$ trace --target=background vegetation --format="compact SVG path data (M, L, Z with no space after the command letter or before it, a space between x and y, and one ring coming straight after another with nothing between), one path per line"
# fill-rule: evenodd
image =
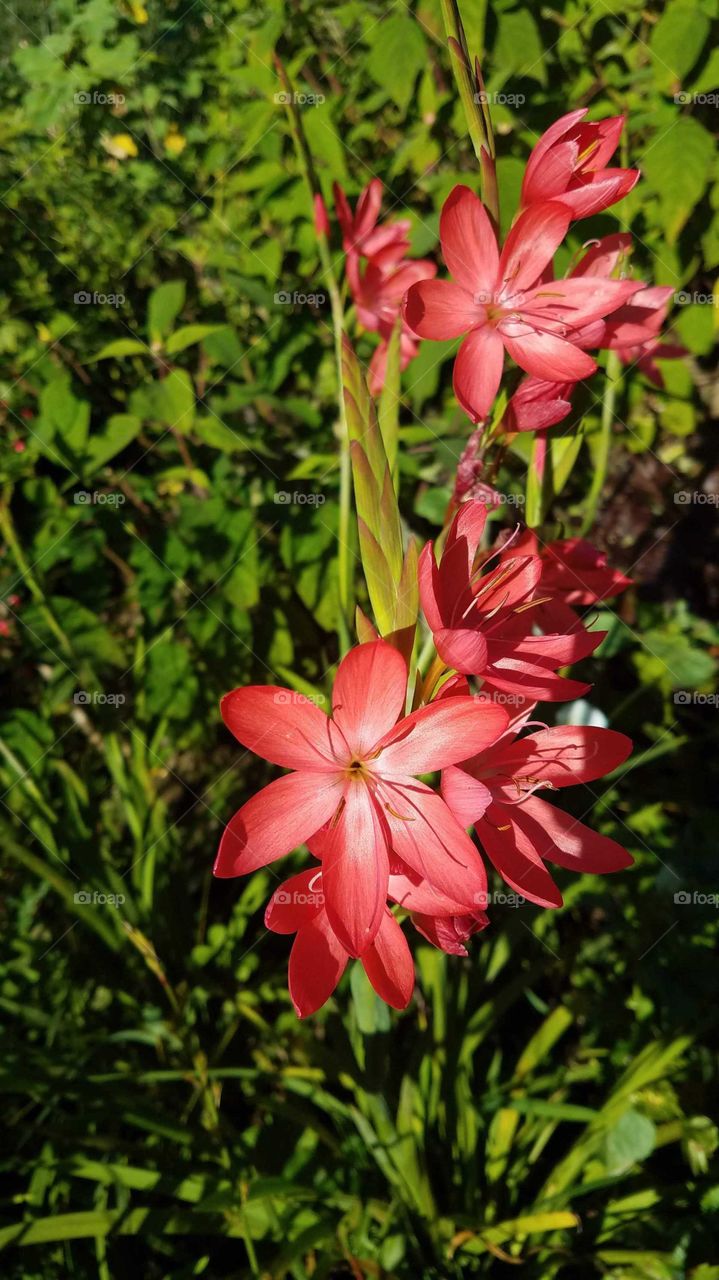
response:
M629 117L621 162L640 165L645 180L615 212L636 237L635 268L679 292L671 326L691 356L666 365L663 393L634 370L618 391L609 472L593 537L637 585L601 617L610 634L591 665L592 704L638 743L631 769L579 795L574 810L628 845L637 865L610 880L563 878L563 911L501 905L465 963L418 946L418 993L404 1016L380 1006L356 965L322 1015L299 1025L286 995L287 940L265 933L261 915L273 878L213 882L210 869L222 822L272 771L241 752L218 720L219 695L246 681L326 685L336 656L336 394L329 304L277 301L277 294L323 294L312 223L271 60L278 48L307 101L301 115L325 191L335 178L353 195L375 174L387 185L385 210L412 218L415 254L435 252L440 202L457 179L476 183L476 168L448 66L439 3L207 0L26 0L1 10L0 216L4 251L0 275L0 652L3 694L0 747L2 1093L0 1268L12 1280L69 1277L452 1277L510 1273L514 1261L531 1280L601 1276L619 1280L717 1280L719 1268L711 1240L719 1202L711 1108L717 1089L717 1016L711 958L717 932L716 796L716 450L710 430L719 196L712 132L717 118L716 0L561 0L551 6L467 0L463 19L494 96L505 218L510 219L524 160L542 128L575 105ZM401 506L420 539L437 532L469 426L450 393L452 344L426 344L403 380ZM553 504L544 536L578 528L586 511L599 444L601 377L576 440L576 464ZM499 487L520 494L525 458L509 453ZM575 243L619 228L613 212L575 228Z

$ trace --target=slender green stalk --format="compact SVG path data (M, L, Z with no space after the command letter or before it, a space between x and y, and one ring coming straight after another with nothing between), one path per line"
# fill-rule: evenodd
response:
M499 227L499 199L496 175L494 138L488 100L478 58L472 61L458 5L456 0L442 0L442 9L453 73L464 109L468 130L480 168L483 201L497 231ZM484 25L486 17L486 5L482 5L480 22L480 40L484 42Z
M329 239L323 217L318 216L318 202L322 201L322 193L304 132L291 80L281 60L275 55L275 64L283 86L285 105L291 132L300 165L310 196L317 238L318 250L324 278L330 298L336 360L340 433L338 560L339 593L342 624L339 629L340 644L343 651L349 646L348 627L351 623L354 606L353 575L354 543L351 520L351 469L349 441L342 382L342 342L344 330L344 313L341 295L333 268Z
M616 351L610 351L608 355L604 395L602 404L601 431L598 451L594 458L594 473L586 504L586 512L580 535L585 536L591 529L594 523L607 476L611 441L611 432L614 415L617 391L620 379L621 365Z
M28 563L16 534L10 507L11 490L6 490L0 505L0 532L7 542L19 571L34 601L38 606L48 627L60 645L63 652L70 657L73 653L70 641L47 604L44 594Z

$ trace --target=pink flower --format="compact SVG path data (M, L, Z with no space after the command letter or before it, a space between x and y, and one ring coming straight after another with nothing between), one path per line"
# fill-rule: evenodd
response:
M537 625L546 632L570 631L582 625L573 609L578 606L585 608L618 595L631 585L632 580L610 566L606 554L583 539L577 538L557 540L541 546L535 534L527 529L518 540L514 540L506 556L515 556L519 553L540 556L542 568L538 591L540 598L550 597L537 607L534 617Z
M485 910L486 896L481 898L472 911L467 911L466 906L455 902L445 894L433 888L425 881L417 881L405 874L390 874L389 888L390 896L397 904L410 912L410 917L415 928L431 943L448 954L464 956L468 954L464 944L470 936L486 927L489 922Z
M382 640L357 646L341 661L333 689L332 718L300 695L268 685L236 689L221 701L224 721L244 747L293 772L271 782L240 809L225 828L214 870L220 878L245 874L270 863L309 840L327 824L322 847L322 876L328 922L341 945L351 956L362 956L377 934L385 912L391 857L471 910L486 886L484 870L471 842L436 793L414 776L438 770L484 749L504 731L508 717L502 707L480 706L470 697L456 697L431 703L405 717L407 671L402 655Z
M431 542L424 547L419 560L420 599L440 657L456 671L481 677L483 694L494 692L510 693L534 700L559 701L580 696L589 686L557 675L558 668L590 655L601 641L605 633L580 631L542 635L532 634L542 568L539 556L505 554L495 570L474 566L487 515L486 505L471 500L462 504L450 527L439 565Z
M608 118L597 122L585 122L587 108L580 108L560 118L542 136L529 157L523 181L520 202L523 209L544 201L561 201L575 219L587 217L600 212L630 193L640 176L639 170L604 167L617 148L625 117Z
M396 262L404 257L409 247L408 235L412 223L406 218L377 227L377 222L381 205L383 188L380 179L373 179L359 196L354 214L342 189L336 182L333 187L337 215L343 235L343 247L346 254L362 254L370 259L382 251L389 251L390 258L394 253Z
M679 344L661 341L660 332L665 321L673 291L670 287L655 286L645 288L637 292L630 301L607 320L603 345L616 350L622 363L636 365L658 387L663 388L664 382L661 372L656 363L656 359L671 359L680 358L688 354L687 350Z
M367 331L379 331L384 339L388 340L400 312L403 299L409 287L419 281L430 279L436 274L436 265L428 260L420 259L384 266L380 260L370 260L362 270L355 255L347 257L347 277L359 321ZM408 334L416 351L417 341Z
M576 344L586 328L623 304L641 286L638 282L576 278L554 281L543 278L572 218L569 210L557 202L532 205L515 223L500 254L492 224L480 200L465 186L456 186L446 200L439 223L443 257L455 281L422 281L409 288L403 312L408 325L418 336L442 340L468 334L458 352L454 368L454 388L457 399L474 422L486 418L500 385L505 351L528 374L553 382L575 382L594 372L597 363Z
M507 431L545 430L563 420L571 412L571 397L577 384L576 381L559 382L530 377L523 380L509 401L504 425ZM583 257L569 273L569 279L609 279L614 275L631 248L632 236L626 233L615 233L591 244ZM640 284L635 284L636 291L628 304L621 307L606 320L598 319L578 330L573 337L576 345L585 350L607 346L606 336L613 322L624 312L631 312L633 302L645 291Z
M317 1011L334 991L345 969L350 956L333 931L324 902L322 870L310 868L289 879L272 895L264 917L268 929L281 934L296 933L290 955L288 981L291 999L299 1017L305 1017ZM401 928L389 909L385 906L373 940L362 953L361 961L370 982L379 996L394 1008L403 1009L410 1000L414 983L414 966L410 950Z
M461 767L448 768L442 775L442 794L460 823L466 827L473 824L481 844L497 871L517 892L543 907L562 906L562 896L544 864L547 860L579 873L602 874L626 868L634 860L618 843L594 831L570 815L553 807L534 793L543 788L553 789L595 780L620 765L632 751L631 739L610 729L559 725L513 741L515 729L500 742Z

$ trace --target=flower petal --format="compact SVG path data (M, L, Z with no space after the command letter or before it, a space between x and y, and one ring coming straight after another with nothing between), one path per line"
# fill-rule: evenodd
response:
M414 985L414 966L411 952L401 927L390 911L386 907L381 924L373 943L361 957L362 963L368 978L377 995L395 1009L404 1009L410 1001Z
M461 826L466 829L480 819L492 802L492 794L488 786L460 767L452 766L442 771L441 786L442 797Z
M221 714L226 725L244 747L281 767L326 770L334 767L330 723L327 716L311 699L294 691L273 686L248 686L233 691L221 699Z
M460 346L455 361L453 379L454 392L463 409L475 423L487 416L495 399L501 379L504 358L503 341L494 328L485 325L471 331Z
M322 880L325 897L325 908L332 928L345 949L354 957L360 956L372 942L379 928L386 905L389 871L386 831L369 790L363 782L353 782L347 788L345 805L337 821L328 830L322 844Z
M639 170L627 169L604 169L565 193L560 199L567 208L574 219L589 217L601 212L622 199L632 190L641 176Z
M534 733L498 750L491 763L500 772L514 775L531 776L545 781L556 788L595 780L612 771L625 761L631 753L633 745L629 737L613 730L590 726L561 725Z
M323 910L324 900L321 885L321 868L311 867L287 880L274 891L265 911L265 925L267 929L280 934L295 933Z
M546 868L535 845L541 836L541 829L526 817L526 805L511 807L494 803L475 825L476 832L485 851L502 878L521 895L543 907L558 907L562 905L562 895Z
M535 331L529 321L521 334L513 336L503 335L504 344L509 354L521 368L530 374L547 381L566 382L576 382L596 371L596 363L589 355L571 343L553 334Z
M410 284L404 306L404 319L411 330L420 337L438 340L455 338L466 332L484 318L484 307L476 305L471 294L459 285L445 280L435 280L429 279Z
M303 1018L315 1013L327 1000L335 989L346 967L348 956L333 932L323 911L299 930L291 951L288 972L288 982L291 999L298 1017Z
M453 667L457 672L468 675L479 675L487 665L487 643L479 628L459 628L440 628L434 632L434 639L438 654L448 666Z
M390 730L404 710L407 684L407 670L406 663L397 649L382 640L354 646L340 663L334 683L332 699L332 716L347 742L350 752L362 755L372 749L381 737Z
M559 202L550 201L531 205L517 220L508 235L502 253L499 267L503 291L512 296L532 288L553 257L567 232L571 218L569 211Z
M486 874L480 858L472 842L439 795L421 783L400 785L384 781L380 793L380 798L385 807L385 815L389 828L392 849L415 874L462 906L463 911L473 912L486 905Z
M540 856L564 868L580 873L602 874L621 870L633 864L633 858L621 845L603 834L596 832L569 814L558 809L534 795L522 807L527 818L537 826L536 848Z
M477 300L491 301L497 283L499 256L495 233L488 215L481 201L467 186L459 185L452 190L444 203L440 219L440 238L444 260L452 277Z
M216 877L226 878L249 873L276 860L303 843L334 815L342 797L344 784L337 775L322 776L308 771L289 774L276 779L249 800L232 818L225 828L213 871Z
M504 731L508 722L507 713L499 706L478 702L474 699L459 696L427 704L406 717L377 744L382 750L377 763L377 772L383 777L390 775L412 775L432 772L471 757L495 741Z

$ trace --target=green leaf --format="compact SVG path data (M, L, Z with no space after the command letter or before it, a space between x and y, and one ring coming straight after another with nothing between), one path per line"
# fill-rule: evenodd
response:
M151 352L147 344L135 339L121 338L113 341L102 347L100 351L86 363L90 363L109 358L120 358L130 355L141 355L150 356Z
M656 1131L653 1122L646 1116L631 1108L619 1120L607 1135L605 1146L605 1159L608 1172L614 1176L623 1173L634 1165L642 1163L653 1151L656 1141Z
M163 283L151 292L148 304L147 323L147 329L151 343L160 342L171 330L175 320L184 305L186 288L184 280L176 280Z
M511 77L530 77L544 85L547 81L544 47L537 25L528 8L523 8L518 10L500 14L498 35L492 54L492 63L501 73L502 85Z
M152 399L153 415L162 422L183 432L189 432L193 427L195 404L195 393L191 378L188 372L182 369L173 369L153 387Z
M84 452L83 463L83 471L87 476L96 471L122 450L136 437L142 426L140 418L130 414L119 414L109 417L103 434L91 435Z
M655 78L660 88L666 92L675 92L691 70L701 53L710 30L710 19L700 8L689 0L672 0L653 28L649 40Z
M226 329L226 325L218 324L192 324L177 329L168 339L165 345L165 350L168 355L174 355L184 350L188 347L202 341L208 336Z
M714 142L707 130L695 119L689 116L680 116L675 123L650 144L640 164L649 189L655 193L659 202L661 218L669 243L673 244L704 193L708 182L714 157Z
M370 75L387 93L401 110L405 111L413 96L416 77L426 64L427 52L425 39L418 21L404 13L396 13L376 25L371 31L372 46L367 65Z

